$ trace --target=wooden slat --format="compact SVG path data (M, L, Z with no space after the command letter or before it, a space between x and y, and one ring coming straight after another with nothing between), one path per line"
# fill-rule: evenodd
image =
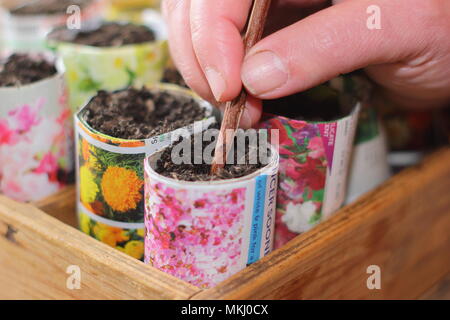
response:
M399 299L418 298L450 271L450 149L446 148L434 154L421 165L404 171L390 180L377 190L365 196L358 202L343 209L338 213L309 232L297 237L285 246L214 288L198 293L193 299L365 299L370 298ZM365 269L370 265L378 265L381 269L381 290L368 290L366 283L368 276Z
M421 297L421 299L426 300L450 300L450 274L449 274L444 278L442 279L424 294Z
M148 266L88 236L48 215L31 205L17 203L0 195L0 299L186 299L200 290L195 287ZM81 270L81 290L69 290L66 286L66 282L69 275L66 271L69 265L78 265Z
M72 185L65 188L57 194L35 203L33 205L39 208L44 212L51 216L56 218L64 223L76 228L78 226L76 210L76 192L75 187Z

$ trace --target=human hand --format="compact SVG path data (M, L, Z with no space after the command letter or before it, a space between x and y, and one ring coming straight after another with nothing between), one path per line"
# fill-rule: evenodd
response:
M398 105L413 108L436 107L450 101L450 0L339 0L337 4L323 9L264 38L244 56L241 32L245 25L252 0L163 0L163 12L169 26L169 36L171 52L176 64L189 86L207 100L228 101L239 95L243 83L250 94L241 122L241 127L250 127L259 120L261 113L260 99L274 99L308 89L341 74L364 68L369 76L380 85L384 93ZM294 8L303 8L309 5L320 5L324 0L278 0L268 18L281 21L289 11L291 17L299 12ZM373 5L379 6L381 15L381 29L368 29L367 24L368 17L367 8Z

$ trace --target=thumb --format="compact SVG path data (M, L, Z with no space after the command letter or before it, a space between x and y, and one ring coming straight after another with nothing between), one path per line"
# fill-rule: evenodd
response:
M248 91L258 98L267 99L274 99L308 89L343 73L347 73L369 65L401 61L417 52L423 52L423 48L427 43L427 27L420 26L420 22L412 19L428 19L426 23L431 24L430 10L424 12L423 1L415 0L392 1L388 0L360 0L356 1L346 1L320 11L300 21L261 40L246 56L241 71L242 80ZM378 12L381 23L381 29L370 28L369 24Z

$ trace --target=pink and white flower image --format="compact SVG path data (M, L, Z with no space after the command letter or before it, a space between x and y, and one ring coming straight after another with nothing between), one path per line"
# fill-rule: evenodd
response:
M325 150L323 144L323 140L321 137L317 136L309 140L308 147L310 151L308 156L314 159L317 159L325 157Z
M279 192L284 192L284 193L289 195L289 197L294 198L302 195L304 191L304 184L298 182L291 179L285 179L279 183L279 188L282 190Z
M0 145L11 145L16 143L18 138L18 136L15 130L12 130L9 126L8 121L4 119L0 119Z
M313 217L317 212L317 208L313 201L307 201L302 204L296 204L292 202L288 203L285 214L281 218L282 222L286 224L287 228L292 232L300 233L305 232L311 229L315 225L311 221Z
M41 98L34 107L29 106L31 105L26 104L19 108L13 110L8 113L9 117L9 121L12 128L20 133L25 133L29 131L33 127L38 125L40 120L38 117L38 115L42 107L45 102L45 100Z
M43 157L40 162L38 167L33 171L36 173L50 173L54 172L58 170L58 165L56 157L51 153L46 153Z
M280 149L279 184L277 196L277 203L275 237L275 248L279 248L297 235L310 229L321 219L321 210L325 188L327 164L327 159L323 140L321 136L320 127L317 123L312 123L275 116L262 124L263 128L280 129Z
M240 270L241 249L243 238L243 216L245 208L245 188L238 188L231 191L212 191L208 192L193 190L178 189L167 187L160 183L151 182L146 187L146 215L145 220L147 232L146 243L146 262L157 268L184 280L199 287L207 288L219 283Z
M68 117L61 121L63 115L67 109L61 108L60 113L53 116L47 115L43 117L42 110L47 102L43 97L37 99L35 103L21 105L8 112L6 117L0 119L0 191L6 195L18 201L36 201L52 194L60 189L62 185L58 180L58 173L60 169L60 163L68 163L70 143L67 135Z

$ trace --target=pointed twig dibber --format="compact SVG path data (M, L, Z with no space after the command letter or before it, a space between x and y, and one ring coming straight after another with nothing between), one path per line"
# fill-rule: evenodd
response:
M234 138L239 125L241 116L244 110L247 94L244 88L243 88L239 96L233 100L226 103L223 119L218 139L215 150L215 155L212 163L211 174L214 175L219 173L226 163L227 156L230 149L232 147ZM271 3L271 0L254 0L252 9L249 20L247 24L247 29L244 38L244 49L246 54L261 38L264 30L265 23Z

